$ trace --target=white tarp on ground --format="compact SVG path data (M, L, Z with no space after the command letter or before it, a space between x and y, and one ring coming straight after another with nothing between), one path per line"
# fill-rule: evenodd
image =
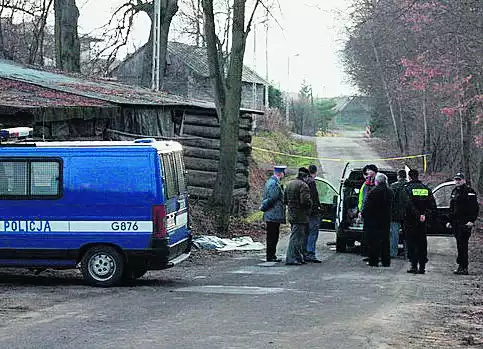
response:
M193 239L193 243L197 248L202 249L215 249L219 251L242 250L262 250L266 248L262 243L258 242L254 242L252 238L247 236L241 237L237 237L230 239L225 238L221 238L214 236L195 236Z

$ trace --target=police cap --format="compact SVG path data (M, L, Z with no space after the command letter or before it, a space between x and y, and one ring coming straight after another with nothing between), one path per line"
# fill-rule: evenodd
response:
M274 168L274 172L281 173L279 172L283 172L284 173L287 168L287 166L281 165L275 165Z
M465 178L464 173L460 172L459 172L455 174L454 179L462 179L464 180Z

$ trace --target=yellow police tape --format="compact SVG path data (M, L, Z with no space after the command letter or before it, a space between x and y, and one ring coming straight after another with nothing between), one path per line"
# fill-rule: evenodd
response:
M419 158L423 158L423 170L426 174L427 166L427 158L428 154L423 154L406 156L398 157L384 158L362 159L351 159L335 158L317 157L313 157L298 155L279 152L256 147L252 147L252 149L264 152L280 155L307 159L316 160L326 161L343 162L361 162L382 161L386 161L399 160Z

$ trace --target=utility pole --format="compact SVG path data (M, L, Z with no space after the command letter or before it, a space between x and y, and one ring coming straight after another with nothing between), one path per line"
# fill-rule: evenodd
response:
M253 26L253 40L254 38L253 45L253 66L255 73L256 71L257 66L256 51L257 53L256 46L256 34L257 30L256 25L255 23ZM257 86L256 81L253 81L252 88L252 105L254 110L258 109L257 108Z
M269 11L267 6L266 10L265 29L265 63L266 75L265 96L265 107L268 111L269 105L269 61L268 44L269 22Z
M152 89L155 91L159 91L160 73L160 59L159 55L160 39L160 30L161 22L160 18L161 14L161 0L154 0L153 30L153 43L152 48L153 46L152 65Z
M289 116L290 112L289 101L289 94L290 76L290 56L288 56L287 59L287 82L286 101L286 125L288 128L289 124Z
M196 15L196 43L197 47L201 47L201 27L200 23L201 19L201 10L200 12L201 4L201 0L198 0L197 2Z

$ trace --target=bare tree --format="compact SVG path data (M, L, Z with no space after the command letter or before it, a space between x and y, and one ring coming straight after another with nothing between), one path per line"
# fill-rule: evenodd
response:
M231 33L232 42L225 75L225 68L223 64L223 52L221 42L216 34L213 0L202 0L205 19L204 23L210 72L213 82L215 97L215 103L220 124L220 145L221 151L218 171L215 183L212 200L217 216L217 227L219 231L224 231L228 228L233 194L234 181L236 170L235 166L238 146L239 124L243 62L247 37L250 30L257 7L261 4L261 0L256 0L250 17L245 28L246 0L234 0Z
M0 0L0 57L29 64L36 64L43 65L45 54L49 58L54 58L51 53L53 37L47 25L47 18L52 9L53 0Z
M79 11L74 0L55 0L54 4L55 16L55 37L56 59L56 65L59 69L70 72L80 72L80 42L77 30L78 30L78 25Z
M135 18L142 13L146 14L153 24L154 14L154 5L153 0L128 0L120 6L112 15L110 20L104 27L103 37L106 38L104 47L99 50L93 62L104 60L104 72L108 73L111 69L112 64L116 59L118 53L121 48L127 45L132 29ZM158 55L161 63L160 68L160 78L159 85L163 86L164 71L166 60L168 36L172 20L178 9L178 0L160 0L161 9L160 18L160 42ZM145 47L145 52L142 73L142 85L147 87L151 86L153 42L153 25L151 25L150 35Z
M343 52L346 70L361 90L378 101L373 122L390 138L395 139L404 152L417 152L422 151L431 155L430 170L439 171L465 170L469 179L477 179L481 188L483 156L481 150L483 146L482 128L483 102L481 86L483 80L481 34L483 27L481 0L463 0L455 2L440 2L429 0L354 0L353 18L354 24L349 30L349 39ZM389 108L381 103L383 96L390 101Z

